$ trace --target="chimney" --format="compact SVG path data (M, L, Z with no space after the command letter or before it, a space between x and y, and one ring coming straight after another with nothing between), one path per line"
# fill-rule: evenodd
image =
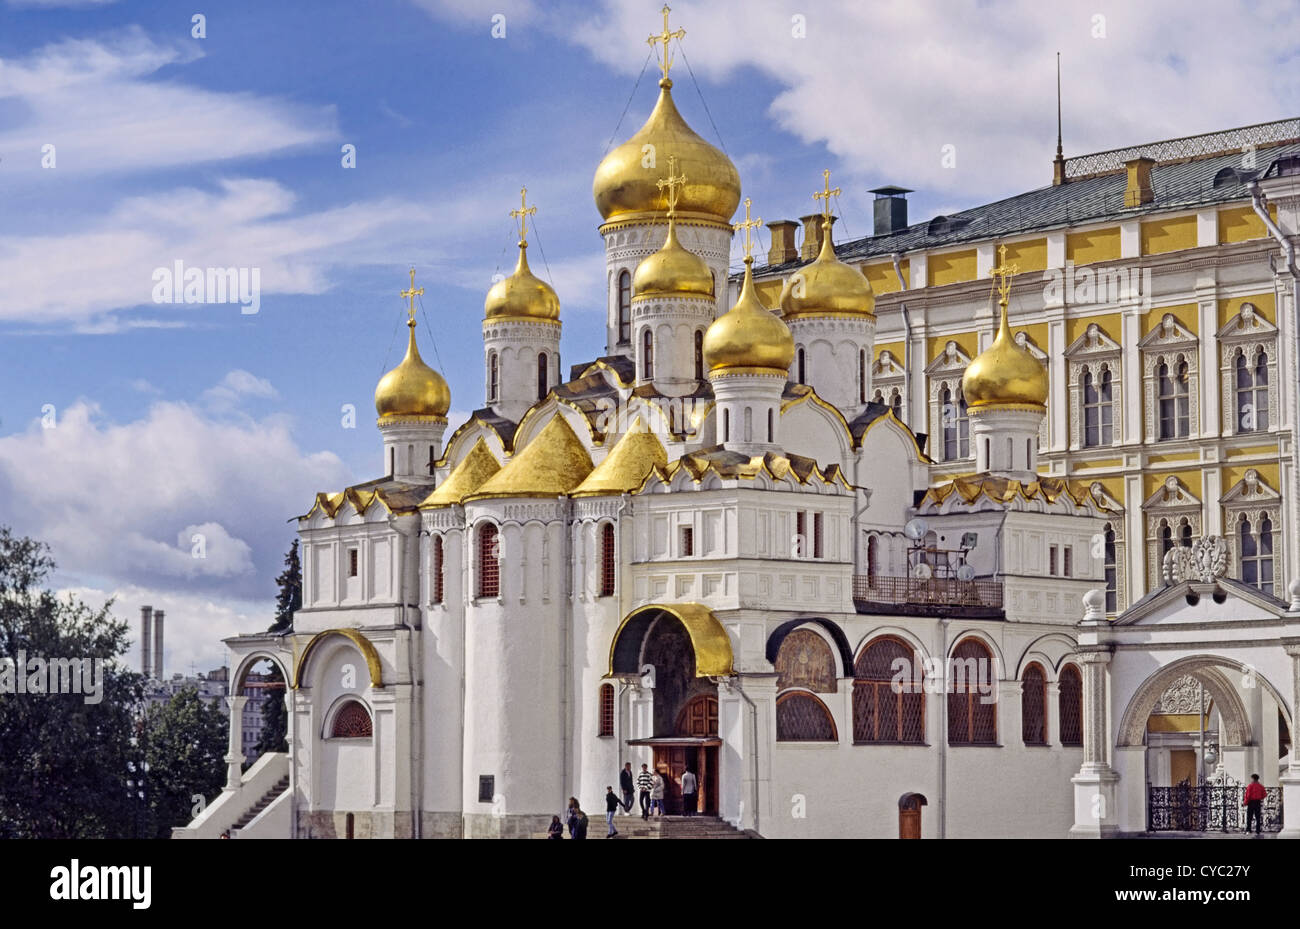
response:
M800 217L804 230L804 234L802 246L799 257L804 260L811 260L816 258L820 250L822 242L822 224L823 216L820 212ZM836 218L831 216L832 228Z
M141 611L141 633L140 637L141 647L141 672L146 679L151 676L151 622L152 606L142 606Z
M153 674L159 681L163 679L164 619L164 610L156 610L154 614L154 647Z
M787 220L782 220L766 224L771 233L771 247L768 254L768 265L777 265L792 261L799 257L799 253L796 243L796 231L799 223Z
M1155 198L1151 178L1151 171L1156 162L1151 158L1139 157L1126 162L1127 179L1124 200L1125 207L1134 207L1153 202Z
M868 191L877 195L874 204L874 220L873 235L878 236L889 234L903 230L908 227L906 194L914 191L896 186L885 186Z

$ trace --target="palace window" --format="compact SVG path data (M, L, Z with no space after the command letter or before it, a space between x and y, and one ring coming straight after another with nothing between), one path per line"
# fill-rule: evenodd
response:
M642 344L642 365L643 379L648 380L653 379L654 375L654 339L653 332L648 328L643 331Z
M1060 743L1066 746L1081 746L1083 741L1083 709L1082 704L1083 692L1081 674L1073 664L1066 664L1062 669L1059 681L1059 692L1058 696L1060 724Z
M696 380L703 380L705 376L704 372L703 351L702 347L703 343L703 332L698 330L694 333L694 360L695 376Z
M500 596L500 568L499 533L496 525L489 522L481 525L478 535L478 597L483 598Z
M1235 357L1235 394L1236 432L1267 431L1269 427L1268 354L1261 349L1251 362L1244 351L1239 350Z
M340 707L333 718L330 738L371 738L373 733L371 716L363 704L356 700L349 700Z
M1252 585L1271 595L1274 591L1273 532L1271 518L1266 514L1259 514L1253 524L1248 514L1242 513L1238 522L1240 577L1243 582Z
M777 741L804 741L837 742L838 737L832 716L823 702L812 694L793 690L778 697L776 703Z
M537 396L538 400L545 399L548 392L548 371L547 366L548 358L547 353L543 352L538 354L537 371Z
M599 695L599 737L613 737L615 728L615 690L613 684L605 683L600 686Z
M959 643L952 653L948 706L948 732L950 745L995 745L997 741L996 714L997 682L993 676L993 663L991 654L985 645L977 640L968 638Z
M615 531L612 523L604 523L601 528L600 565L600 596L612 596L615 591L616 564L615 559Z
M1114 410L1111 371L1103 369L1096 378L1090 370L1083 375L1083 411L1084 427L1083 444L1088 447L1112 444L1114 435Z
M863 651L854 664L853 721L855 744L886 743L923 744L925 735L924 715L925 697L920 659L909 645L897 638L890 636L874 640Z
M970 457L969 423L966 402L960 388L954 392L945 385L940 394L940 414L942 418L942 427L944 459L949 460Z
M1189 368L1186 361L1175 360L1173 365L1163 362L1157 367L1158 405L1158 439L1167 439L1187 437L1190 431L1190 409Z
M440 534L432 537L432 557L433 561L432 594L431 602L437 604L444 602L444 559L443 538Z
M1118 586L1116 536L1114 526L1107 524L1103 534L1103 562L1106 597L1105 609L1108 614L1115 614L1118 609Z
M619 274L618 283L618 344L627 344L630 340L630 311L631 289L631 274L625 269Z
M497 353L494 351L489 354L489 371L488 402L492 403L497 401L499 397L499 359Z
M1036 663L1032 663L1025 670L1022 682L1022 737L1025 745L1047 745L1047 712L1046 679L1042 668Z

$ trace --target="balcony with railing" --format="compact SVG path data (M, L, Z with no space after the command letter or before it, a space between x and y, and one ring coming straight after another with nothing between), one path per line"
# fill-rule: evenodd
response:
M1003 584L999 581L979 579L964 580L950 577L889 576L875 575L855 575L853 579L853 598L857 612L937 616L990 617L1003 617Z

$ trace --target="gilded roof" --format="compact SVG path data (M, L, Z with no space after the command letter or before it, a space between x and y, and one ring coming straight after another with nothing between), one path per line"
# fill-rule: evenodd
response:
M686 454L666 467L654 469L666 484L683 468L698 483L710 472L725 480L751 480L764 473L774 480L794 479L797 483L806 484L816 480L826 483L839 483L847 489L849 485L838 464L832 464L823 469L813 459L789 453L769 452L753 457L719 447Z
M514 453L505 466L467 497L467 501L492 497L553 497L569 494L594 468L587 450L562 415L557 412L524 448Z
M746 257L741 292L735 305L727 312L715 319L705 333L702 349L705 364L714 372L729 369L760 368L775 371L787 371L795 356L794 340L788 326L764 305L754 286L751 271L753 257Z
M832 241L831 224L824 220L821 249L818 256L813 262L795 271L785 282L778 302L786 319L802 316L814 316L832 314L854 314L874 317L874 297L868 280L857 267L845 264L836 257Z
M444 417L450 407L450 392L446 381L440 374L423 362L417 347L415 335L416 322L413 318L408 322L409 334L407 352L402 361L380 379L375 391L375 404L381 422L404 416Z
M1020 500L1029 501L1040 499L1050 504L1060 500L1085 509L1090 502L1104 511L1105 507L1083 483L1072 483L1059 478L1044 476L1028 483L1009 478L986 475L977 475L969 478L957 478L928 490L918 506L918 510L930 504L937 507L955 493L963 503L970 504L983 496L996 503L1007 504Z
M420 503L420 508L433 508L463 503L465 497L479 489L487 480L501 470L500 464L480 436L469 452L441 484Z
M576 497L626 493L638 490L654 467L664 467L667 463L666 451L656 435L646 429L639 416L605 458L572 493Z
M994 342L974 359L966 368L962 378L962 393L970 410L1029 407L1044 410L1049 391L1048 376L1045 368L1029 351L1016 343L1010 331L1007 310L1007 299L1001 299L999 328Z
M384 507L391 514L412 513L428 492L428 485L404 482L385 477L350 487L338 492L316 494L311 509L299 519L306 519L319 509L328 517L333 519L345 503L349 503L358 514L363 514L376 503Z
M508 319L527 319L549 321L559 321L560 303L555 291L546 283L532 274L526 259L527 242L520 240L519 253L516 269L511 275L495 283L489 291L485 300L485 320Z

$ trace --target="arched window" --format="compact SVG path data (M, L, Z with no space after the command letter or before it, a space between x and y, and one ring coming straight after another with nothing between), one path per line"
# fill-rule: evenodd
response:
M648 380L653 379L654 375L654 339L652 330L648 328L643 331L642 344L642 363L643 379Z
M1240 575L1242 581L1258 588L1271 595L1274 589L1273 576L1273 548L1271 519L1266 515L1260 515L1257 526L1253 526L1247 514L1241 514L1239 525L1240 559L1241 566Z
M1046 681L1043 669L1036 662L1026 667L1022 682L1022 737L1025 745L1047 745Z
M349 700L340 707L334 717L331 728L331 738L371 738L373 734L371 716L363 704L356 700Z
M866 396L868 379L867 376L867 353L865 349L861 349L859 353L859 369L858 373L859 385L859 402L864 404L867 400Z
M752 408L747 406L744 410L743 423L743 437L745 442L749 443L753 441L753 437Z
M444 602L444 558L443 537L435 534L432 539L432 558L433 562L432 593L431 602L437 604Z
M805 351L801 346L797 351L797 382L800 384L806 384L806 372Z
M1250 364L1244 351L1239 350L1235 358L1237 432L1266 431L1268 427L1268 384L1267 353L1261 350L1258 354L1254 365Z
M1183 521L1180 527L1180 545L1183 547L1192 547L1192 528L1189 522Z
M497 402L499 395L499 362L497 353L494 351L489 354L489 372L488 399L488 403Z
M838 737L832 716L821 700L812 694L799 691L791 691L778 697L776 703L776 717L777 741L803 741L836 742Z
M730 423L729 409L723 409L723 442L729 441Z
M612 596L615 591L616 563L615 558L615 531L612 523L604 523L601 528L600 563L600 596Z
M619 273L618 284L618 344L627 344L630 340L630 311L631 289L631 275L626 269Z
M920 658L908 644L894 637L882 637L870 643L861 653L854 665L853 720L855 744L868 743L899 743L922 744L925 736L924 713L925 696Z
M1162 361L1157 370L1159 405L1159 425L1158 438L1165 439L1184 437L1189 435L1190 418L1189 413L1189 371L1187 361L1178 361L1173 369L1166 363Z
M599 737L610 737L614 736L615 720L615 690L613 684L605 683L600 686L599 693Z
M970 456L969 433L969 420L964 396L959 387L954 394L946 385L940 393L940 413L942 422L944 455L945 461Z
M770 443L774 442L774 415L773 410L769 408L767 411L767 441Z
M1106 613L1117 613L1118 592L1117 573L1116 538L1114 527L1108 524L1104 532L1104 542L1103 561L1106 595Z
M1173 535L1173 530L1166 521L1162 520L1158 532L1159 547L1161 564L1165 556L1174 546Z
M995 745L997 740L996 717L997 681L993 674L993 660L988 648L977 639L969 638L960 642L953 651L950 663L948 698L948 733L950 745Z
M903 409L901 392L897 389L891 390L890 406L896 418L902 421L903 417Z
M478 561L478 594L479 598L490 597L498 597L500 593L500 552L498 528L494 523L483 523L479 530Z
M695 378L698 380L703 380L705 376L704 372L703 353L702 347L703 343L703 332L698 330L694 333L694 358Z
M1060 741L1063 746L1081 746L1083 741L1082 681L1079 671L1073 664L1067 664L1062 669L1059 681L1059 693Z
M1085 373L1083 379L1084 446L1110 445L1113 440L1113 420L1112 381L1109 369L1104 369L1096 379L1091 371Z
M548 357L546 352L540 352L538 356L537 371L537 383L538 401L545 398L549 390L548 381Z

